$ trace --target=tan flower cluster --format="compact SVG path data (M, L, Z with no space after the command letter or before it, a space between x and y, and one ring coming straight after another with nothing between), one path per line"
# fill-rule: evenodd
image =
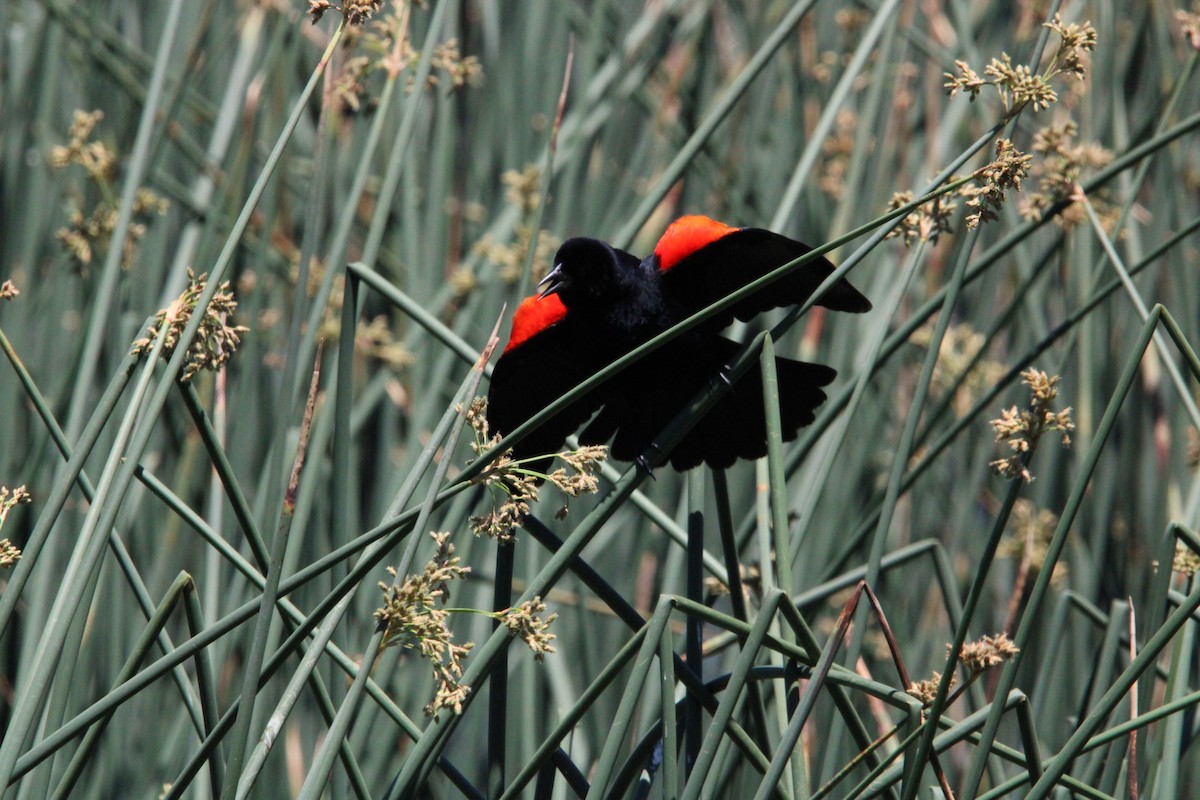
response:
M513 531L519 526L530 509L530 505L538 496L538 475L526 470L521 470L518 462L512 460L512 450L507 450L488 466L477 480L488 486L493 498L493 505L487 515L473 516L468 520L475 535L485 535L503 543L513 540ZM477 396L465 410L466 421L474 433L474 441L470 444L477 456L494 447L502 438L498 435L491 435L486 416L486 399ZM498 506L494 500L498 495L505 498Z
M202 369L214 371L225 365L241 343L241 335L249 331L247 327L228 325L227 320L236 311L237 303L229 289L229 282L225 281L218 288L205 310L201 324L189 348L189 355L179 379L186 382ZM133 342L133 353L144 354L151 351L164 321L168 323L164 350L168 353L173 351L189 321L201 296L207 288L207 273L196 277L189 268L189 286L169 307L158 311L145 336Z
M929 679L924 679L912 683L906 688L907 693L918 699L926 706L930 705L935 698L938 687L942 679L942 673L934 671ZM949 689L953 689L957 684L957 676L951 675Z
M960 660L969 673L978 673L1005 662L1015 657L1020 651L1005 633L1001 633L991 636L984 636L978 640L964 644L960 653Z
M596 472L607 457L607 447L598 445L583 446L574 451L567 451L557 454L571 469L558 468L546 476L549 481L565 494L571 497L577 497L583 494L595 494L599 487Z
M985 86L990 84L986 81L973 70L967 62L960 60L956 60L955 65L958 71L957 75L953 73L943 73L947 81L944 86L950 96L954 96L958 91L962 91L968 95L969 101L973 103Z
M1177 544L1172 563L1172 571L1180 573L1185 576L1189 577L1200 571L1200 555L1188 547L1182 544Z
M15 564L21 557L21 552L7 537L0 540L0 568L9 568Z
M978 184L967 184L960 189L960 194L966 198L966 206L973 210L966 218L968 228L974 228L982 222L998 219L998 212L1006 200L1005 189L1012 188L1020 192L1022 179L1027 175L1032 156L1021 152L1007 138L996 141L996 159L972 173Z
M1030 369L1022 373L1023 383L1031 389L1031 400L1026 409L1020 410L1015 406L1001 412L1001 418L991 420L996 442L1007 442L1013 454L1007 458L995 460L990 465L996 473L1009 478L1019 477L1029 483L1033 477L1026 465L1043 434L1052 431L1060 432L1063 446L1068 446L1070 442L1069 434L1074 428L1069 407L1061 411L1050 410L1050 404L1057 396L1060 377L1047 375L1044 371Z
M316 22L326 11L333 10L343 14L351 26L345 32L344 45L347 52L362 50L361 54L346 59L334 80L333 92L348 113L358 113L364 104L371 108L377 101L373 98L367 99L367 81L374 72L379 71L394 79L416 64L421 54L412 47L409 34L412 3L400 3L394 11L372 20L369 25L362 24L382 7L382 2L347 3L344 7L324 0L310 0L310 14ZM481 83L483 72L478 57L461 55L457 39L451 38L436 46L431 58L432 70L426 85L432 88L446 82L452 92L467 86L474 87ZM404 86L410 94L415 88L415 77L409 76Z
M528 164L523 171L513 170L506 170L501 177L501 181L506 187L505 197L507 202L515 207L524 215L536 209L540 205L541 168L534 164Z
M483 480L493 492L493 498L498 493L505 497L497 506L494 502L488 513L482 516L472 516L468 522L476 535L484 535L502 542L511 542L514 538L513 532L524 520L530 509L530 504L538 497L537 476L532 474L523 474L513 469L515 462L506 454L497 459L489 468L487 476Z
M1038 179L1038 187L1021 206L1021 215L1027 219L1040 219L1052 205L1075 197L1077 183L1085 171L1102 168L1112 160L1112 153L1094 142L1076 143L1077 127L1073 121L1068 120L1060 124L1051 124L1038 131L1033 137L1032 150L1040 156L1032 170L1032 175ZM1082 203L1076 199L1060 213L1059 220L1064 227L1070 227L1086 219L1086 212ZM1102 216L1111 215L1111 211L1098 197L1093 202Z
M1200 51L1200 4L1194 4L1192 12L1180 9L1175 12L1175 19L1180 25L1180 33L1192 49Z
M498 267L500 279L507 283L514 283L519 279L527 259L533 236L532 226L522 223L515 227L515 241L508 244L502 244L485 235L473 246L473 250ZM547 272L552 258L561 242L545 229L539 232L534 254L532 275L536 280Z
M12 280L5 280L0 286L0 300L13 300L21 293Z
M460 564L448 532L432 532L437 551L419 574L408 576L399 585L394 581L397 576L394 568L387 568L393 582L380 582L379 586L384 595L384 605L375 611L375 618L384 628L383 647L398 646L417 652L431 664L438 687L435 697L424 711L436 719L440 710L448 709L461 714L463 702L469 694L470 687L460 682L463 671L462 661L472 647L472 643L456 644L447 624L450 611L446 607L448 584L453 580L465 578L471 569Z
M826 194L836 199L841 199L845 192L845 177L850 158L853 153L855 142L854 134L858 121L856 113L850 109L840 109L835 118L835 129L824 141L822 149L825 156L822 173L818 181L819 188Z
M440 70L448 81L451 93L466 86L477 87L482 81L482 68L479 60L475 55L462 57L457 39L451 38L437 46L432 58L433 69ZM430 75L430 83L435 86L440 83L439 75Z
M555 648L549 643L556 637L548 631L550 624L558 617L556 613L543 618L537 616L545 611L546 607L540 596L536 596L531 600L510 608L500 614L500 619L513 635L524 641L534 654L535 661L542 662L546 654L555 652Z
M385 316L381 315L374 318L367 324L358 326L355 333L355 350L386 364L394 369L398 369L411 365L414 361L414 356L404 343L396 339Z
M119 215L117 209L105 202L100 202L86 218L79 208L71 209L68 226L59 229L55 236L81 269L91 264L96 246L107 245L117 224ZM138 242L143 238L147 230L146 219L152 215L163 216L170 204L151 190L140 187L135 195L132 211L132 219L128 226L122 254L122 265L127 268L131 265L136 255Z
M309 0L309 8L307 12L312 18L313 25L319 21L327 11L335 11L341 14L349 25L361 25L382 8L384 0L348 0L339 4L333 3L328 0Z
M538 231L535 241L533 226L526 221L515 226L515 240L510 243L498 243L489 234L482 237L472 248L474 252L499 267L499 278L511 284L519 279L529 255L530 247L534 247L533 264L533 276L537 278L545 274L561 241L545 230ZM508 203L518 210L523 218L529 218L541 203L541 168L531 163L522 170L509 170L503 173L501 180L506 185L505 198ZM473 275L468 288L474 288Z
M105 143L97 141L88 141L96 126L104 117L103 112L97 110L89 112L75 110L72 123L68 132L68 144L51 147L49 158L49 165L55 169L63 169L73 164L82 167L94 181L106 183L111 182L116 175L116 155Z
M6 486L0 486L0 529L2 529L9 513L16 505L32 502L32 497L23 484L12 491ZM9 568L21 557L21 551L8 538L0 539L0 568Z
M901 238L906 247L919 240L934 244L942 233L951 233L950 219L956 208L955 202L939 197L907 214L898 225L887 234L887 238ZM915 199L913 191L894 192L888 204L888 210L896 210L909 204Z
M461 264L452 270L448 278L448 282L455 298L462 298L469 294L478 286L478 280L473 269L469 265Z
M541 455L519 461L513 459L511 450L504 452L484 470L476 480L490 488L494 504L487 515L470 517L470 525L476 535L484 535L502 542L511 541L515 530L529 512L531 504L539 498L539 481L546 480L570 497L597 492L599 485L595 474L607 456L607 448L603 446L585 446L573 451L565 451L554 454L565 462L570 469L560 468L548 474L538 473L524 466L524 462L540 460L546 456ZM494 447L500 440L500 436L490 434L486 417L486 399L476 397L465 411L466 421L474 432L473 451L478 455ZM494 503L497 496L503 498L499 504Z
M959 652L959 660L968 673L967 686L986 670L1012 659L1020 651L1005 633L1001 633L991 636L984 636L973 642L965 643ZM938 687L943 677L942 673L934 671L929 679L920 680L912 683L906 688L906 692L921 701L923 705L929 706L935 698ZM965 691L965 686L957 692L953 692L957 684L957 676L951 674L948 689L952 691L948 696L948 703L952 702ZM952 645L946 644L946 654L950 653Z
M88 215L78 205L70 209L68 225L56 231L55 236L80 269L86 269L92 262L96 248L108 246L119 217L113 183L117 173L117 155L102 142L88 140L103 115L101 111L85 112L77 110L68 134L68 144L52 147L49 158L50 167L62 170L73 165L80 166L98 188L102 198ZM129 267L136 256L137 245L146 233L148 218L165 214L170 203L149 189L142 187L137 190L132 208L132 215L122 247L122 266Z
M985 86L992 86L1001 100L1005 118L1009 118L1029 104L1035 112L1044 109L1058 99L1051 82L1057 76L1067 74L1081 80L1086 76L1086 53L1094 51L1097 42L1095 29L1089 22L1065 24L1057 13L1053 20L1045 25L1059 35L1059 44L1045 70L1036 73L1027 65L1014 65L1008 53L1002 53L1000 59L992 58L982 77L964 61L955 61L957 73L945 73L946 82L944 86L951 96L962 90L973 102Z
M345 58L333 81L333 93L346 113L356 113L360 111L367 96L367 80L376 71L382 71L391 78L395 78L416 62L419 54L412 49L408 33L409 7L402 7L365 25L349 27L345 32L343 46L346 53L362 50L361 54ZM372 107L378 102L374 97L366 100L367 107Z
M998 212L1005 202L1007 189L1021 190L1023 180L1029 172L1032 156L1022 153L1009 139L999 139L996 143L996 158L971 174L971 181L956 176L953 181L960 184L954 193L965 200L969 212L966 218L967 228L973 229L983 222L998 219ZM896 228L889 232L888 238L899 237L907 247L918 240L934 243L940 235L952 231L950 219L957 205L943 196L938 196L921 207L907 214ZM910 191L895 192L887 205L892 211L901 208L914 201L914 193Z
M366 94L366 82L375 65L368 56L361 55L349 58L341 66L333 83L332 93L336 99L340 101L343 111L349 113L356 113L361 110L362 99Z
M1059 35L1060 43L1045 74L1051 77L1061 74L1069 74L1082 81L1086 76L1086 53L1094 52L1097 44L1097 32L1090 22L1078 23L1064 23L1060 14L1056 13L1053 19L1043 25Z

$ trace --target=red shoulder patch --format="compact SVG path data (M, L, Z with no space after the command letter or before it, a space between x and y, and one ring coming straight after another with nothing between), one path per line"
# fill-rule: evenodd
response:
M701 215L690 215L679 218L669 225L655 247L654 254L658 258L660 270L668 270L685 257L737 230L739 230Z
M533 336L562 319L567 310L557 295L549 295L543 298L533 295L523 300L514 314L510 338L504 352L508 352Z

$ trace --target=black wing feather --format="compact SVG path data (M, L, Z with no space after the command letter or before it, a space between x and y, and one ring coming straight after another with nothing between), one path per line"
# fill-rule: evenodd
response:
M503 353L493 368L488 397L488 420L491 431L508 434L612 361L569 316L537 333L513 349ZM600 392L592 390L546 421L514 447L514 457L521 458L558 451L568 435L576 431L602 404Z
M663 298L685 315L691 314L730 294L771 271L810 252L811 248L799 242L764 229L744 228L730 233L690 254L661 274ZM736 318L745 321L771 308L796 305L804 302L836 268L822 256L744 299L710 323L712 329L724 328ZM871 309L870 301L843 278L826 293L818 304L832 310L860 313Z
M586 443L602 443L612 436L610 455L616 460L631 461L644 453L671 420L682 410L684 404L715 379L741 349L741 345L721 337L714 337L698 359L694 348L688 354L668 352L640 371L634 382L640 388L635 392L613 393L606 405L580 437ZM741 377L668 455L673 468L684 471L703 463L716 468L731 467L736 460L759 458L766 454L766 429L761 374L756 369ZM783 438L786 442L795 438L799 429L815 421L815 409L827 398L821 388L834 380L837 371L827 366L776 358Z

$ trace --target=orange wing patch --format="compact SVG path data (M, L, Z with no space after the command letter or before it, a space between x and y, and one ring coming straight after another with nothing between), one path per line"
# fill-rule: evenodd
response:
M523 300L514 314L510 339L505 349L505 353L520 345L533 336L562 319L567 310L557 295L550 295L543 298L533 295Z
M654 255L658 258L660 270L668 270L685 257L737 230L739 230L701 215L688 215L680 218L670 224L656 245Z

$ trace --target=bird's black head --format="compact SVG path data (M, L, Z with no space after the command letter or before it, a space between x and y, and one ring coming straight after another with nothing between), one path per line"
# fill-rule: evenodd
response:
M600 311L636 291L640 259L599 240L590 238L574 238L565 242L557 252L553 268L538 285L543 289L542 296L557 294L567 309Z

